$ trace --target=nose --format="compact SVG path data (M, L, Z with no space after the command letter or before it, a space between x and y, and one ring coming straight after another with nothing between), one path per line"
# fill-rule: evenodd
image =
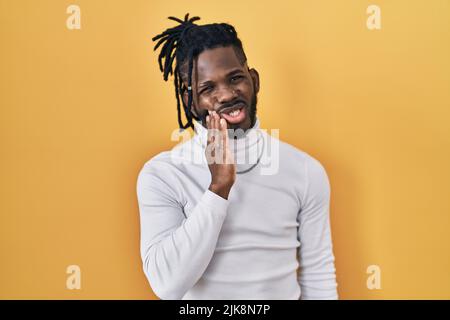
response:
M220 88L217 93L217 102L221 105L232 101L236 99L237 95L236 91L230 86L224 86Z

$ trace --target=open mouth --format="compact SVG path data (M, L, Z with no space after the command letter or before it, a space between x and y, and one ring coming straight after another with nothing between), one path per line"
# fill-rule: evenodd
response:
M245 104L241 103L237 103L235 106L228 108L225 109L220 112L220 116L224 118L228 123L232 124L236 124L241 122L245 119L246 115L246 111Z

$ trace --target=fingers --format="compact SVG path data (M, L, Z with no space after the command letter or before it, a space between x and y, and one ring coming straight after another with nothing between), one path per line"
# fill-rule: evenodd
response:
M217 113L215 111L211 111L212 119L212 128L215 129L219 129L218 122L219 117Z
M227 147L228 143L228 138L227 125L227 121L224 119L222 118L218 121L220 121L220 129L222 141L224 147Z
M208 110L209 114L206 118L206 123L208 131L207 140L207 144L210 148L211 156L219 158L215 160L219 163L233 163L232 155L230 153L229 146L228 129L228 125L226 120L222 118L214 111L209 111Z
M224 163L227 164L231 163L231 159L230 158L228 140L229 140L228 136L227 125L227 121L221 117L220 122L220 132L221 144L223 152L223 155L222 153Z
M211 117L209 114L206 118L207 132L207 141L208 145L210 143L212 138L211 137Z
M219 122L220 118L218 114L214 111L207 111L209 112L209 116L206 117L207 126L208 132L208 140L214 141L214 137L218 132L216 131L220 130Z
M207 142L210 143L214 141L215 141L215 136L217 133L218 125L217 127L216 115L215 111L212 111L208 110L209 115L206 117L207 131L208 135L206 136L208 137Z
M227 132L225 131L227 128L227 123L225 119L221 118L219 120L220 130L223 132Z
M220 130L220 117L217 113L217 112L214 111L215 118L216 122L215 123L216 127L214 127L218 130Z
M212 132L213 140L218 151L220 148L220 138L219 123L220 119L218 114L214 111L211 112L213 119Z

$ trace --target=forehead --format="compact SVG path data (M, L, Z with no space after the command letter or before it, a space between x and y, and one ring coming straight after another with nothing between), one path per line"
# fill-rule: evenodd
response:
M227 75L227 73L235 69L244 69L244 66L242 66L232 46L228 46L226 47L220 47L203 51L197 58L197 71L198 81L205 81L209 80L214 81L214 80Z

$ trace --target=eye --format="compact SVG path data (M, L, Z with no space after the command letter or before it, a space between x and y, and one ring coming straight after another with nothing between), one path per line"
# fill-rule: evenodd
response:
M212 86L207 86L203 88L202 88L200 92L200 94L207 93L208 93L212 90Z
M237 76L233 76L231 79L232 82L234 82L238 81L244 77L241 75L235 75Z

